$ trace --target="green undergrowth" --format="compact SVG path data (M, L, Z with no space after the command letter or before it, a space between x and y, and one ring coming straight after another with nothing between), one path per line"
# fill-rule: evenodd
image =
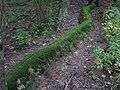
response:
M16 22L17 20L18 19L29 15L30 10L28 9L23 8L19 8L9 7L7 15L8 15L8 22Z
M117 7L112 7L104 13L104 17L103 17L104 19L103 24L105 32L105 37L104 37L107 43L108 43L108 47L107 50L105 50L101 48L97 48L94 53L95 53L95 57L97 58L96 62L99 68L106 69L111 76L111 77L120 81L120 72L119 74L120 70L120 12ZM113 76L115 77L112 77Z
M120 12L118 8L116 7L110 7L103 15L103 24L102 22L105 31L105 35L104 38L106 41L108 45L107 48L104 49L99 47L94 50L94 54L93 55L95 56L96 60L95 59L98 68L103 70L107 71L108 75L107 77L109 77L111 81L110 84L111 90L119 90L120 84Z
M92 19L91 10L94 6L94 4L91 5L86 7L82 9L83 13L84 13L83 16L85 17L84 22L83 22L79 25L72 28L71 30L64 34L64 36L55 41L50 45L46 48L41 49L26 57L18 63L17 63L13 69L7 76L7 80L8 90L16 90L17 86L17 79L23 78L23 82L22 82L25 86L28 80L29 82L29 72L28 70L31 65L35 70L39 67L41 69L41 73L42 73L51 65L59 58L61 58L63 56L67 55L79 42L85 38L86 38L89 33L89 32L93 30L93 23Z
M19 5L23 4L28 0L5 0L8 2L6 3L10 5L15 4L19 4Z

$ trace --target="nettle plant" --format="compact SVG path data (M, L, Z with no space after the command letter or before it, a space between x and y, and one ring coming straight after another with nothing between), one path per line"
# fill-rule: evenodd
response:
M17 26L16 35L16 40L18 45L30 45L31 40L31 36L28 31L26 31L25 27L19 26L18 28Z
M96 63L98 66L98 68L102 68L103 70L103 68L107 70L111 77L111 79L117 80L120 81L120 11L115 7L111 7L109 10L104 13L104 17L103 24L105 32L105 40L107 41L108 45L109 46L107 50L105 50L99 47L95 50L94 50L93 54L96 58Z

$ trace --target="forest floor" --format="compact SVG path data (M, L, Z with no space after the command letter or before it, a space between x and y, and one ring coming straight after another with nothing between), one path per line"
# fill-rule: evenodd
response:
M102 22L101 14L100 13L105 11L109 5L110 0L104 0L104 1L100 3L99 7L94 8L92 11L93 19L94 19L95 31L93 32L91 32L90 36L83 41L82 41L78 44L76 48L66 56L62 58L48 69L44 75L38 75L38 78L37 76L36 81L33 86L34 89L32 90L111 90L110 88L111 82L106 72L98 69L96 68L94 56L93 58L92 54L94 49L95 51L95 48L100 47L106 49L107 47L107 42L106 44L103 38L104 36L104 31L101 24Z
M23 46L19 46L16 44L15 35L16 26L20 24L17 21L12 23L9 23L8 30L9 30L6 36L7 36L5 44L5 64L6 72L8 72L12 69L14 65L24 58L26 56L33 53L34 52L41 48L44 48L51 44L52 42L56 40L60 37L64 35L65 32L69 31L72 27L77 25L78 23L79 12L81 8L85 6L87 4L87 0L75 0L78 2L74 5L75 4L71 5L67 5L68 13L68 14L65 18L64 22L63 23L62 22L63 26L61 25L59 26L57 31L53 33L51 37L45 36L34 36L32 39L33 43L30 44L30 46L26 47L22 45ZM26 16L21 18L17 18L17 20L23 20L24 22L25 23L21 23L25 25L31 21L32 21L32 16L33 16L31 12L30 11L29 15ZM26 2L25 4L17 6L19 8L26 8L30 9L31 7L30 3ZM10 5L9 7L14 7L15 9L16 5L17 4L12 4L14 5Z
M108 43L104 42L103 35L104 37L104 31L101 24L102 23L101 12L104 12L107 8L109 6L109 2L112 0L105 0L101 2L100 1L100 5L92 10L92 13L94 21L95 28L94 32L91 32L90 36L88 36L85 40L80 42L74 49L74 50L64 57L59 60L47 70L45 74L43 75L40 74L36 79L36 81L33 86L33 90L110 90L109 86L111 85L110 80L106 72L104 71L102 71L96 68L95 59L92 55L93 51L95 48L100 47L105 49L107 48L107 44ZM10 71L16 63L23 59L26 56L41 48L45 48L46 47L54 41L60 37L72 27L77 25L78 23L79 12L81 8L88 4L87 0L75 0L77 1L73 4L68 6L68 16L65 18L63 26L59 28L60 29L56 32L50 37L43 37L45 36L38 37L34 37L32 40L36 42L32 44L28 47L20 47L18 48L14 39L15 38L8 37L7 40L5 50L5 56L6 60L5 62L6 68L6 72ZM17 23L13 23L9 25L10 32L8 33L10 37L11 36L14 34L14 27L15 27ZM29 15L28 17L23 18L25 19L30 19ZM26 5L23 7L26 7L27 3Z

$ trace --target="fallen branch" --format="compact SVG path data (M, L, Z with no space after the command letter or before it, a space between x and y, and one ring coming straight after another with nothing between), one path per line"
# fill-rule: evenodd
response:
M67 90L67 88L70 83L72 79L73 78L69 78L68 82L66 79L65 83L65 87L64 90Z

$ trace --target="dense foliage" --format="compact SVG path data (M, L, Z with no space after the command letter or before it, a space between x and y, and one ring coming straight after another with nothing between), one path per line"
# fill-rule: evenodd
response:
M120 7L120 0L117 0L115 4L115 6Z
M105 50L101 48L97 48L94 52L94 56L96 57L96 63L98 66L98 67L103 69L103 68L107 70L111 77L109 78L120 81L120 12L117 7L112 7L104 13L104 17L103 17L104 19L103 24L105 32L105 39L108 43L108 48Z
M29 45L31 40L31 35L26 31L24 27L19 26L18 28L17 26L16 34L16 38L18 46L19 45Z

